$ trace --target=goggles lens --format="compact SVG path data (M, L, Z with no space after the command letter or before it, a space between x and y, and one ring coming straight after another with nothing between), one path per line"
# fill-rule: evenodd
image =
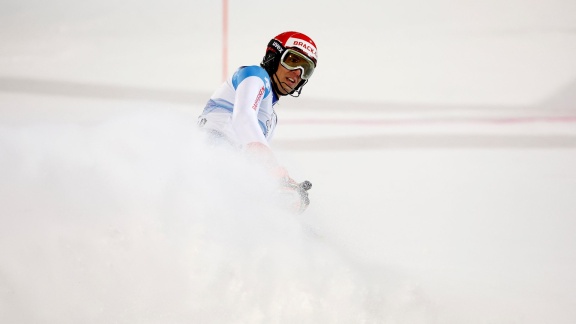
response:
M282 56L281 61L282 66L289 70L301 69L301 78L305 80L309 79L314 71L314 63L306 56L294 50L289 49L284 52Z

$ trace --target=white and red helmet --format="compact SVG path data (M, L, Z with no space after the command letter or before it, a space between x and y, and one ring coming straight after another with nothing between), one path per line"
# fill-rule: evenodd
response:
M293 31L288 31L275 36L268 44L265 55L260 65L265 68L271 78L276 72L280 64L289 69L301 69L302 80L290 95L296 92L298 96L302 88L309 79L317 65L318 53L315 42L305 34ZM301 63L295 64L290 64L290 61L286 60L286 55L291 53L302 58Z

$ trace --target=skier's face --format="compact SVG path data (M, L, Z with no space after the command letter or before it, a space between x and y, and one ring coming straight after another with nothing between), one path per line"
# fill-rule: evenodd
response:
M281 66L282 66L288 70L301 69L301 78L306 80L310 78L315 68L314 62L305 55L295 50L291 49L287 49L282 56L280 62Z
M287 95L293 91L301 81L301 70L299 69L289 70L285 68L280 64L277 71L275 74L276 77L274 81L276 84L280 95Z

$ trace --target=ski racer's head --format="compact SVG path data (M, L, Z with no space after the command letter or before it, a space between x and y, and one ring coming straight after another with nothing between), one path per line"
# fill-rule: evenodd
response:
M260 65L267 71L271 78L274 89L277 94L282 96L286 95L299 96L303 87L308 81L317 65L317 48L313 40L309 37L301 33L293 31L288 31L275 36L268 44L265 55Z

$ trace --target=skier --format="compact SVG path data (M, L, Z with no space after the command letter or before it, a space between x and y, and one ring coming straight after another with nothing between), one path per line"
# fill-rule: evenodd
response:
M298 183L290 177L286 169L279 164L270 147L270 143L277 124L277 118L274 108L281 96L289 95L296 97L300 96L303 87L309 80L317 64L317 48L313 40L304 34L293 31L288 31L278 35L269 41L265 54L260 65L242 66L213 93L198 120L198 125L209 134L210 141L228 144L243 151L261 163L284 184L284 189L288 188L298 193L301 199L297 208L299 212L305 211L309 203L307 191L311 186L310 182Z

